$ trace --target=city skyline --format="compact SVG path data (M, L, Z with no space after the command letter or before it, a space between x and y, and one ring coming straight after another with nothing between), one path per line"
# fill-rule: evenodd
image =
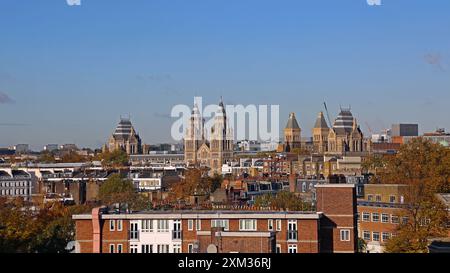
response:
M396 123L418 123L422 132L433 131L438 127L450 128L449 111L445 106L450 97L447 89L450 82L448 63L450 37L448 27L450 20L446 13L450 5L447 1L384 1L382 6L370 6L364 1L303 1L285 1L283 5L273 1L217 2L195 1L136 1L132 4L115 2L107 5L94 1L83 1L82 6L69 6L63 1L32 3L7 0L0 11L0 23L6 27L0 29L3 40L0 47L0 147L29 142L34 150L50 143L74 143L82 147L98 148L105 144L121 117L129 114L144 143L173 142L170 137L170 128L174 119L169 118L170 111L175 104L191 104L193 96L203 96L208 103L216 103L222 95L226 104L279 104L281 128L291 112L295 112L304 136L310 136L318 112L324 110L322 104L326 101L333 119L339 113L339 106L350 106L365 134L369 134L366 122L375 133Z

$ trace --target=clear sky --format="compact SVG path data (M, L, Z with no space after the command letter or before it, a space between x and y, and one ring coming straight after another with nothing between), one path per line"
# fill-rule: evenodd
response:
M382 0L382 6L370 6L363 0L81 0L82 6L68 6L65 0L0 0L0 146L28 143L37 149L48 143L75 143L80 146L100 147L113 131L121 115L131 115L132 121L146 143L170 142L170 128L173 121L168 116L174 104L192 104L194 95L203 96L206 103L217 103L222 94L226 104L280 104L282 126L290 113L295 111L304 135L308 136L325 99L332 116L336 115L340 106L350 105L363 130L368 133L366 122L375 132L398 122L418 122L422 132L444 127L450 130L450 0Z

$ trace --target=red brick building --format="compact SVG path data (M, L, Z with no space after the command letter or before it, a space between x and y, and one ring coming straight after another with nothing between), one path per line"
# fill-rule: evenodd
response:
M132 213L110 214L105 210L98 208L93 210L92 214L72 216L76 222L76 230L77 252L84 253L200 253L211 252L228 253L232 252L247 253L285 253L356 252L357 231L356 220L356 194L354 185L340 184L317 185L318 208L317 212L298 212L254 210L218 211L152 211Z

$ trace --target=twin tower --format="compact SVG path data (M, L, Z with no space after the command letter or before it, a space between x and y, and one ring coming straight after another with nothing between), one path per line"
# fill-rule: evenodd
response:
M223 101L221 99L214 117L214 124L211 128L210 132L207 133L204 125L205 121L200 112L196 103L194 105L189 122L184 141L184 145L185 161L188 167L206 167L210 168L210 172L220 174L222 169L222 165L232 160L233 158L234 139L233 132L229 124Z
M312 152L319 154L338 155L344 155L348 153L357 153L367 151L367 144L364 140L364 137L362 132L351 112L350 109L341 109L341 111L335 120L333 126L330 128L325 120L323 112L320 112L317 118L313 130L312 128L313 142L312 147L307 147L303 144L301 137L301 129L297 121L294 113L290 114L287 124L284 130L284 143L283 148L284 152L293 152L296 150L307 150L312 149Z

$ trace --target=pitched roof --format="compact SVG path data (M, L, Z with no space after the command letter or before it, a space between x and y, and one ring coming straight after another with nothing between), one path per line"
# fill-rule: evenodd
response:
M323 112L320 112L317 118L315 123L314 128L329 128L323 114Z
M296 119L295 114L296 113L291 113L288 120L286 127L286 129L300 129L300 128Z

